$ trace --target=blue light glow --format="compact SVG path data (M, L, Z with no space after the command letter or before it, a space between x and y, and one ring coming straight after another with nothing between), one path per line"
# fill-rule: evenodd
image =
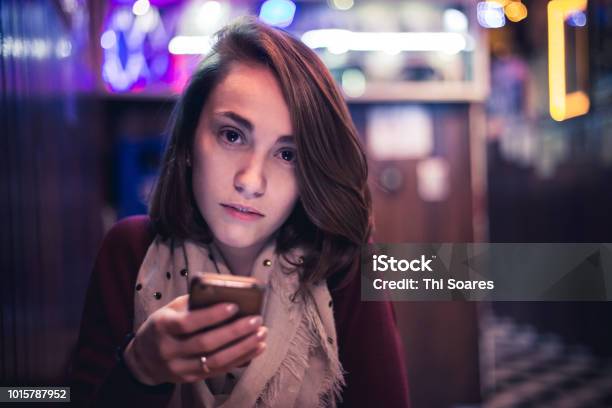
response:
M260 20L268 24L279 27L288 27L292 22L295 14L296 6L291 0L267 0L262 4L259 15Z
M577 11L569 15L567 19L567 23L571 26L578 27L583 27L586 25L587 19L586 14L582 11Z
M477 18L480 25L485 28L499 28L505 25L505 18L504 11L503 7L499 3L492 1L485 1L477 3Z

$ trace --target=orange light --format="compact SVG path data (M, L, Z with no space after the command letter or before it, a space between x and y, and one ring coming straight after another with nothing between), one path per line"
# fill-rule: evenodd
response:
M519 22L527 17L528 13L526 6L520 1L514 1L507 4L504 9L506 15L509 20L513 22Z

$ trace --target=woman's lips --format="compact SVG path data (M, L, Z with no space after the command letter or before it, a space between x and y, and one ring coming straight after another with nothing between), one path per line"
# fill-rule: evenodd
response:
M263 217L263 214L247 211L249 212L243 212L232 206L227 204L221 204L225 212L229 215L237 219L245 221L251 221L259 219Z

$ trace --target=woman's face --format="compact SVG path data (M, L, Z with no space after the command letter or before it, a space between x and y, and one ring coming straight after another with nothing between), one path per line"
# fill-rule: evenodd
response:
M252 66L236 63L222 82L215 87L202 111L194 139L192 163L193 167L193 189L198 208L212 231L217 241L229 247L244 248L262 244L280 227L290 214L299 196L295 172L296 148L293 141L290 114L278 83L271 71L263 66Z

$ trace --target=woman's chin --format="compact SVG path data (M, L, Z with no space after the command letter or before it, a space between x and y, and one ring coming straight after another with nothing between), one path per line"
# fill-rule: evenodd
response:
M241 249L248 248L256 244L259 241L244 231L226 231L223 233L216 235L216 240L223 245L234 248L239 248Z

